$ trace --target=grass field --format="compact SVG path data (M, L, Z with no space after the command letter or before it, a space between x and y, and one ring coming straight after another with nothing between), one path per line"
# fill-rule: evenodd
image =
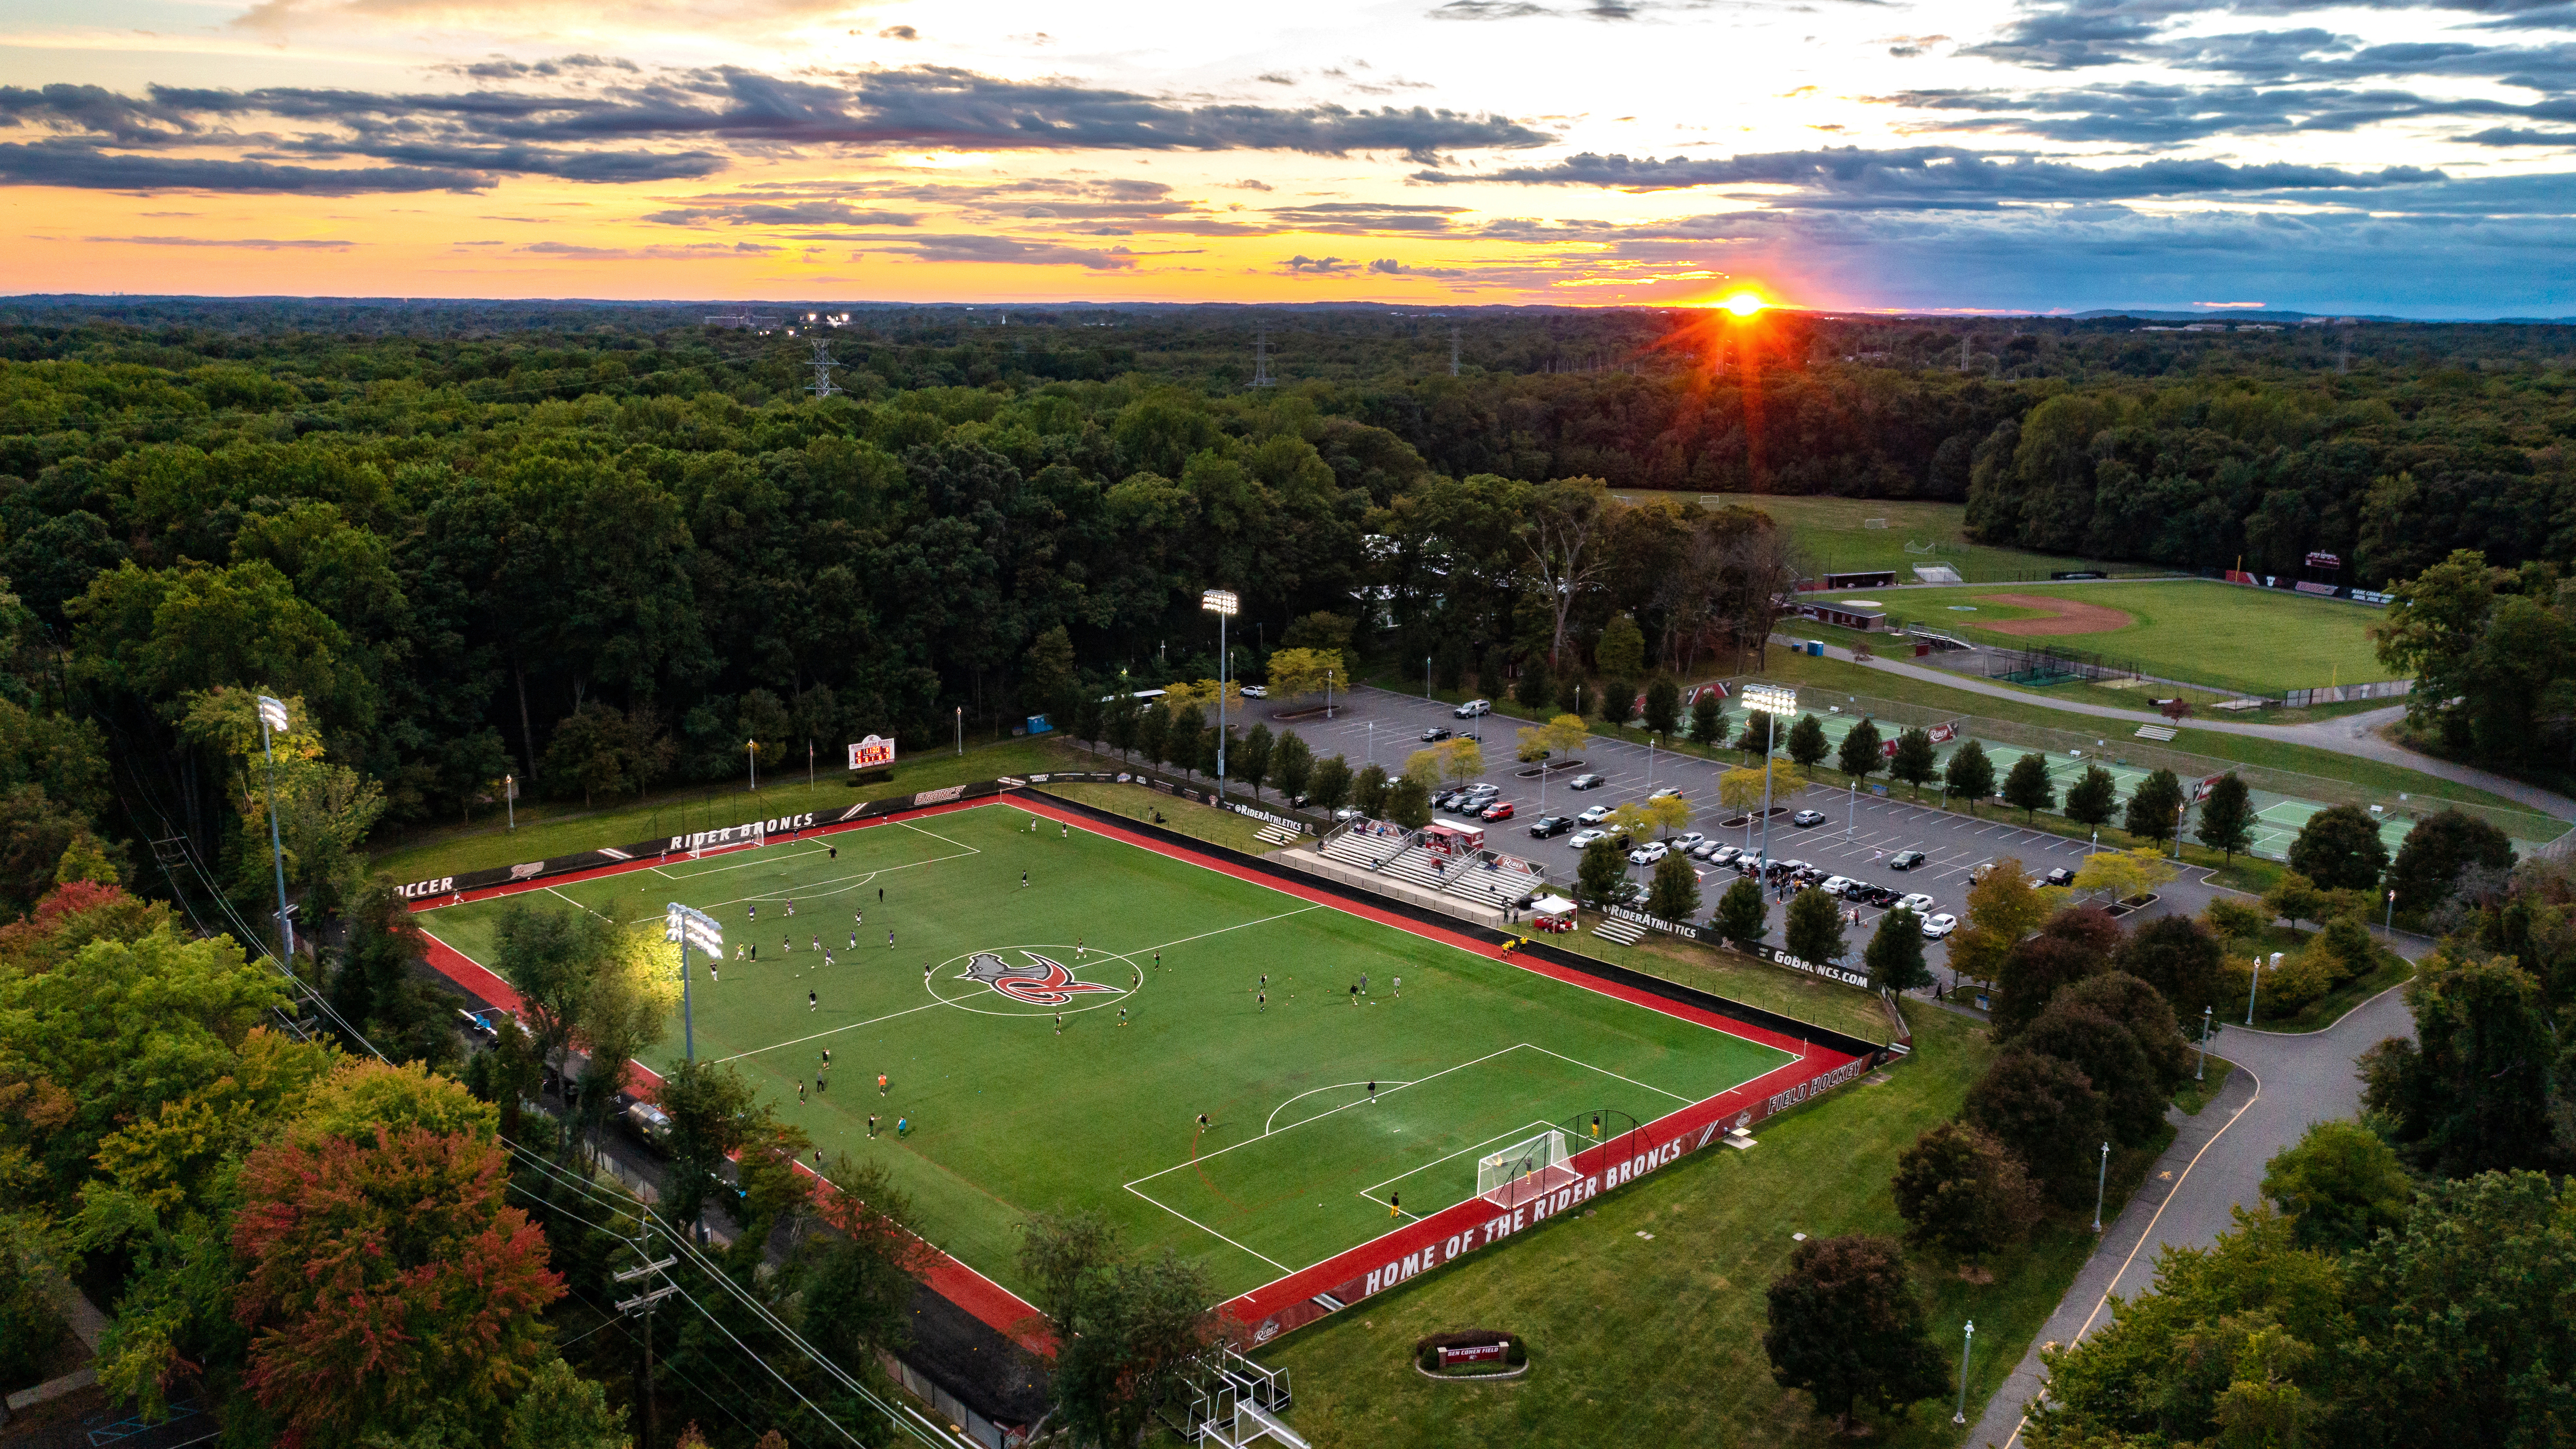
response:
M1969 582L2040 576L2056 570L2089 569L2149 573L2156 570L1977 544L1966 540L1963 504L1808 496L1629 493L1620 496L1641 501L1667 495L1695 499L1715 508L1722 503L1759 509L1788 528L1816 570L1836 572L1886 569L1911 582L1911 565L1939 563L1953 566ZM1883 520L1884 528L1870 527L1870 520Z
M1870 597L1892 617L1978 642L2010 646L2056 643L2099 654L2153 676L2260 693L2393 678L2393 672L2379 662L2365 631L2380 614L2355 604L2196 580L2175 580L1865 591L1825 597ZM2130 623L2106 631L2020 639L1991 627L1995 624L2047 616L2047 610L1997 602L1993 594L2046 598L2116 609L2130 616Z
M1602 1108L1649 1121L1791 1061L1774 1049L1152 851L993 804L423 912L420 924L469 958L489 962L496 924L512 900L587 910L657 933L665 901L684 900L725 923L729 947L758 943L759 959L729 960L693 988L696 1054L735 1063L827 1151L880 1160L916 1204L934 1243L1008 1287L1018 1224L1038 1210L1095 1208L1145 1245L1167 1243L1203 1263L1228 1297L1366 1242L1390 1228L1392 1195L1410 1218L1474 1197L1477 1155ZM678 1023L646 1064L666 1069L682 1050ZM1366 972L1370 991L1356 1006L1348 988ZM814 1087L827 1048L829 1088Z

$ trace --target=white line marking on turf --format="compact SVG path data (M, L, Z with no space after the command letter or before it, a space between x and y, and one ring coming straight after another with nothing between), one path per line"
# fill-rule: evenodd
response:
M1376 1191L1429 1168L1504 1140L1527 1141L1526 1133L1558 1130L1553 1123L1533 1120L1437 1158L1418 1164L1404 1172L1356 1192L1373 1203L1384 1201L1373 1196Z
M944 1000L936 1000L919 1006L797 1038L750 1050L717 1060L721 1062L728 1062L820 1039L824 1037L877 1024L926 1010L951 1004Z
M1261 1136L1223 1148L1141 1177L1124 1184L1132 1190L1136 1185L1209 1160L1261 1140L1270 1134L1266 1132ZM1406 1086L1417 1085L1507 1054L1528 1044L1516 1043L1484 1056L1443 1069ZM1304 1119L1287 1130L1308 1125L1349 1109L1353 1104L1345 1104L1311 1118Z
M1587 1070L1600 1073L1673 1099L1687 1105L1703 1099L1684 1096L1632 1079L1569 1056L1531 1044L1531 1048Z
M619 924L612 918L568 896L552 885L546 885L540 888L555 895L582 910L615 924Z
M1303 1092L1282 1101L1265 1120L1264 1136L1270 1135L1273 1129L1271 1124L1275 1122L1277 1115L1287 1107L1306 1096L1347 1087L1364 1087L1370 1084L1364 1081L1326 1085ZM1378 1085L1390 1091L1398 1087L1409 1085L1411 1082L1382 1081Z
M1325 908L1320 902L1294 910L1283 912L1192 936L1149 946L1135 948L1136 951L1156 951L1267 923Z
M1135 1189L1131 1184L1127 1188L1145 1201L1164 1210L1184 1222L1278 1269L1285 1275L1296 1271L1203 1224Z

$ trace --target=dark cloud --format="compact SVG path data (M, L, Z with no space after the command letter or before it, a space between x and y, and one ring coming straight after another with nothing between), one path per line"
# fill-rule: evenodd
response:
M897 25L884 28L878 32L878 38L911 41L919 40L919 33L915 27L908 25Z
M2469 143L2490 146L2539 146L2565 148L2576 147L2576 131L2546 132L2524 129L2498 127L2485 130L2460 138Z
M1312 258L1299 254L1280 263L1282 271L1289 274L1312 275L1337 275L1350 272L1358 263L1339 257Z
M1996 206L2009 202L2111 201L2146 198L2363 189L2444 179L2441 172L2398 166L2371 173L2286 163L2240 166L2213 161L2167 160L2095 168L2024 157L1996 157L1951 146L1889 150L1850 148L1742 155L1729 158L1644 158L1586 153L1549 166L1512 168L1473 177L1444 172L1415 172L1415 180L1587 185L1635 191L1714 186L1790 186L1797 194L1766 198L1773 207L1931 209Z
M345 240L323 239L229 239L164 236L90 236L82 239L90 243L278 251L283 250L320 250L343 251L351 249L356 243Z
M1366 271L1372 274L1395 276L1413 276L1443 278L1455 278L1471 275L1467 269L1455 268L1429 268L1413 266L1396 259L1381 259L1369 261Z
M393 192L476 191L492 185L491 177L477 173L402 166L331 169L260 162L110 154L87 142L67 141L29 144L0 144L0 184L54 186L127 191L201 190L259 194L352 195Z
M1101 250L983 235L940 235L905 240L898 251L926 261L943 261L1078 266L1095 270L1134 270L1136 258L1122 248Z
M1272 208L1266 213L1280 228L1303 231L1357 234L1392 232L1445 232L1466 208L1430 205L1397 205L1373 203L1320 203Z
M641 68L627 59L586 54L575 54L533 62L525 62L502 56L445 69L477 79L501 80L554 77L598 70L611 70L640 74Z
M2021 92L1998 90L1923 90L1871 98L1910 109L1945 113L1936 129L2002 132L2069 142L2170 145L2218 136L2349 130L2391 120L2482 119L2557 119L2572 109L2567 102L2541 102L2526 106L2482 98L2448 99L2399 90L2306 87L2200 86L2166 83L2128 83Z
M53 83L36 89L0 85L0 123L13 127L31 123L62 131L83 132L120 146L147 146L192 139L199 128L189 115L150 99L139 100L94 85Z

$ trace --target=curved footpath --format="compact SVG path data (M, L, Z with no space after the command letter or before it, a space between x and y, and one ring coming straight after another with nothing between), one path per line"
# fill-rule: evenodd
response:
M2404 715L2403 704L2341 718L2296 725L2276 725L2194 717L2183 728L2282 741L2411 769L2443 780L2480 789L2565 821L2576 821L2576 800L2484 770L2430 757L2389 741L2378 732ZM2020 690L1896 660L1881 659L1855 660L1849 648L1826 644L1826 655L1864 668L1977 694L2084 716L2136 724L2171 724L2158 713L2082 702L2044 699Z
M2014 1449L2026 1406L2041 1393L2046 1380L2038 1345L2072 1343L2110 1323L2109 1295L2131 1300L2152 1287L2158 1251L2167 1246L2205 1248L2233 1224L2232 1208L2257 1203L2265 1163L2319 1121L2357 1118L2361 1100L2355 1058L2385 1038L2413 1036L2402 985L2371 998L2322 1031L2300 1034L2273 1033L2237 1026L2224 1027L2213 1051L2237 1066L2219 1096L2194 1117L2168 1110L2179 1131L2077 1277L2021 1362L1989 1401L1966 1441L1971 1445ZM2430 941L2400 936L2395 948L2412 959L2431 947Z

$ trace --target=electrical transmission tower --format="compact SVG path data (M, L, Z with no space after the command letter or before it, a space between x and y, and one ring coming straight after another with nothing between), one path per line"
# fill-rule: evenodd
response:
M1253 388L1275 387L1276 381L1271 372L1266 347L1266 323L1256 330L1256 369L1249 386Z
M1448 371L1453 378L1459 375L1460 357L1460 328L1453 324L1451 331L1451 351Z
M820 340L812 342L813 352L812 363L813 379L808 388L815 396L818 402L826 397L844 392L832 379L831 370L840 365L829 357L827 342Z

